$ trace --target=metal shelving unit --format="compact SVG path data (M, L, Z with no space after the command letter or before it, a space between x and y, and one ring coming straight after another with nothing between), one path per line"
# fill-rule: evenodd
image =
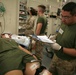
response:
M22 0L19 2L19 22L18 31L18 35L25 35L25 25L27 17L27 7L26 9L27 1L26 0L22 1Z

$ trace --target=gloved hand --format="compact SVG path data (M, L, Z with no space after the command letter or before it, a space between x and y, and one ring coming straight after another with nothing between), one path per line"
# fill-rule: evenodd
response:
M55 40L57 35L56 34L55 35L51 35L50 34L49 39L53 41Z
M51 44L52 49L57 50L59 50L63 47L61 46L57 43L56 42Z

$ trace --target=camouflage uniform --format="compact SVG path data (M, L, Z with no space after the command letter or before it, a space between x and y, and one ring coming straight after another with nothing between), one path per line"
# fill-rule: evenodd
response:
M75 49L76 51L76 22L75 24L71 24L71 26L68 26L63 24L61 25L58 33L56 38L56 42L63 47L63 48L62 48L58 51L55 50L54 53L57 55L55 56L54 57L52 63L51 61L50 72L51 72L55 73L57 70L58 73L58 75L74 75L74 74L76 67L76 63L75 65L76 61L76 56L73 56L69 54L65 53L63 49L64 48L68 48L69 52L70 51L73 49ZM57 73L55 74L53 75L57 75Z
M35 34L34 33L34 25L36 17L37 16L31 16L33 17L28 17L30 18L26 21L25 30L25 35L27 36ZM31 50L32 46L32 42L31 44L32 39L30 37L30 44L28 48L29 51L33 51Z
M37 16L33 16L29 18L26 23L25 28L25 35L27 35L27 36L31 34L34 34L33 28L34 30L34 24L36 17Z
M44 35L45 34L45 31L47 26L47 20L45 16L39 16L37 20L37 25L38 25L38 23L42 23L42 27L39 35ZM36 46L35 47L37 48L35 49L35 53L37 57L41 60L42 59L42 54L43 54L43 43L39 41L36 41ZM36 27L37 27L37 26ZM36 34L36 33L35 33Z
M37 40L36 43L35 49L36 47L35 51L35 55L39 58L37 59L42 60L43 48L43 43L42 42Z
M76 69L76 59L74 60L63 60L59 58L55 55L54 56L52 62L51 60L51 64L49 70L49 71L53 73L53 75L74 75L74 73Z

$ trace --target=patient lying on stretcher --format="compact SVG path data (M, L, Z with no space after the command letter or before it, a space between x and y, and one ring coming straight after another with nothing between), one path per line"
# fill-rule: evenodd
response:
M4 35L0 37L3 37L1 38L0 39L0 75L51 75L49 71L45 68L41 68L40 62L38 60L33 54L32 56L32 53L27 50L23 48L17 43L12 39L11 40L11 36L9 35L5 35L7 36ZM43 69L40 71L39 73L39 69Z

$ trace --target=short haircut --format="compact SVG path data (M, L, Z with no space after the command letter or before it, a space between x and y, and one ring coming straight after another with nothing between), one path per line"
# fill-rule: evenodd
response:
M74 2L70 2L66 4L65 4L62 9L62 10L70 12L71 15L75 15L76 13L76 3Z
M42 8L42 12L45 12L46 8L44 5L38 5L38 7Z

